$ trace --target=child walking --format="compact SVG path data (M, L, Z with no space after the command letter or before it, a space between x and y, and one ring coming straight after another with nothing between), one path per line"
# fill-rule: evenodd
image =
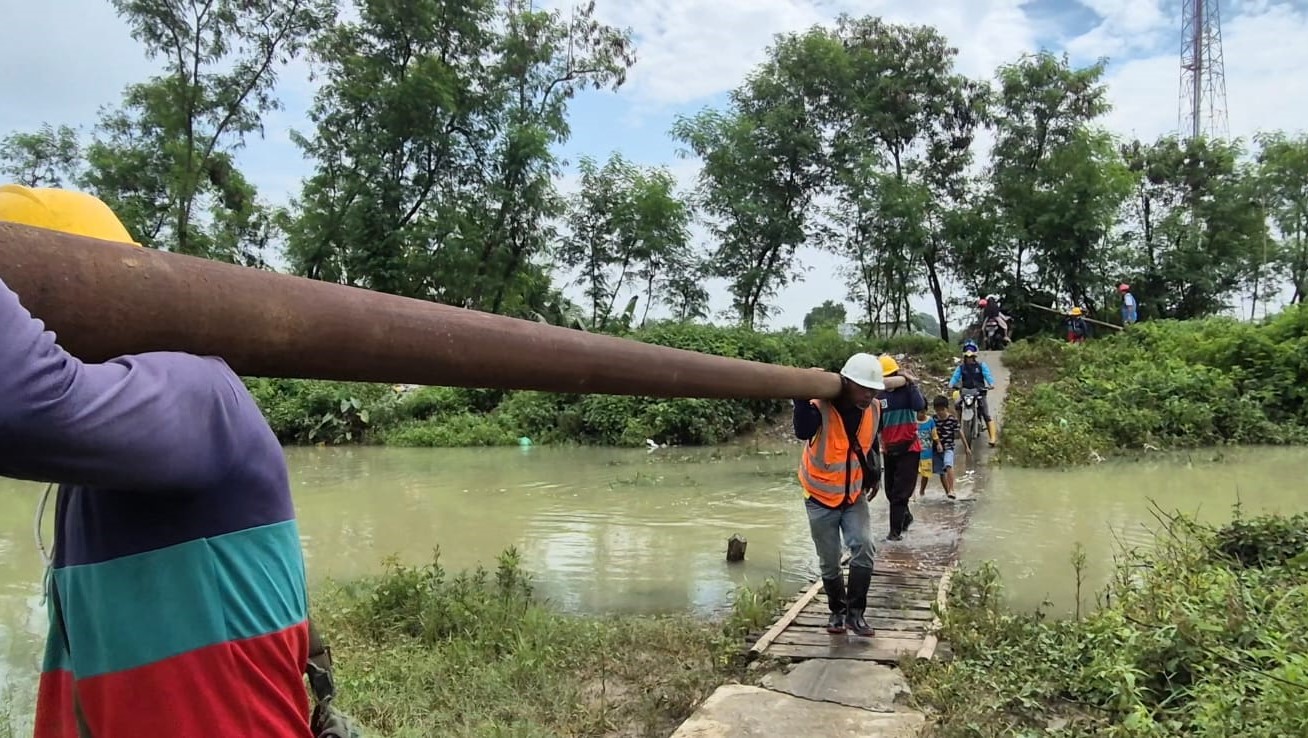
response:
M932 471L940 477L946 496L950 499L957 499L954 490L955 477L954 468L954 450L956 441L961 440L966 454L970 458L971 452L967 439L959 433L960 426L957 416L952 412L948 398L939 394L932 402L936 414L931 418L935 442ZM927 480L925 477L922 481L922 489L924 494Z
M937 435L937 419L933 416L929 416L925 409L918 414L918 432L920 443L922 449L919 464L919 496L925 496L927 486L934 472L939 446Z

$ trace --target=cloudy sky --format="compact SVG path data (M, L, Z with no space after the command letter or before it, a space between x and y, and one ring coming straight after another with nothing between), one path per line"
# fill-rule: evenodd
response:
M574 101L571 111L573 138L562 150L571 163L583 154L602 159L616 149L639 163L670 166L687 185L694 180L697 164L678 157L678 146L666 135L675 117L724 103L725 96L760 59L773 35L831 21L841 13L878 14L890 21L934 25L958 48L961 72L988 79L1000 64L1041 48L1067 53L1076 64L1109 58L1107 81L1114 108L1105 123L1118 133L1147 138L1177 129L1181 0L597 0L597 13L605 22L633 29L640 59L620 93L587 93ZM48 122L90 127L100 106L117 103L122 87L155 71L107 0L48 0L42 3L12 3L0 28L0 135ZM1301 130L1308 104L1308 0L1224 0L1221 7L1230 133L1245 138L1263 129ZM239 158L246 172L270 200L284 201L310 169L288 138L289 129L309 130L304 114L315 90L303 63L284 71L279 92L286 108L266 119L267 138L250 142ZM845 291L832 257L806 250L804 281L782 293L775 325L797 325L809 308L825 299L843 299ZM728 307L724 290L714 289L715 310Z

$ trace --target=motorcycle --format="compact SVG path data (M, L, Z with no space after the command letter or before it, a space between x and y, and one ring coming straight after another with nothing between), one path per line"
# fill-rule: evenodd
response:
M997 320L993 318L988 318L983 325L983 344L986 350L996 351L1003 350L1006 343L1004 330L1000 326Z
M961 410L963 431L969 443L979 438L982 426L980 414L979 402L982 390L964 388L961 392Z

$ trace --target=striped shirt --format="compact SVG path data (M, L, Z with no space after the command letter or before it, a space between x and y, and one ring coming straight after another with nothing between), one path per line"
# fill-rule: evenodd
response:
M308 648L305 569L283 450L241 381L221 359L165 352L127 356L101 363L84 363L66 352L0 280L0 476L59 483L48 616L49 628L36 705L34 738L74 738L78 736L243 736L251 738L310 738L308 694L302 679Z

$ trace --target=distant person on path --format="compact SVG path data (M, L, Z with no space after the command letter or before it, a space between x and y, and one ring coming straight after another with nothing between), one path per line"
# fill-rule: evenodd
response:
M926 401L911 375L901 372L897 361L889 355L879 357L884 377L900 375L907 381L904 386L891 390L882 390L880 397L881 410L880 431L884 457L886 493L889 506L889 534L886 540L899 541L913 520L909 507L916 483L922 446L918 437L917 415L926 409Z
M827 632L834 634L844 633L847 628L859 636L872 636L865 614L875 551L871 536L869 498L876 496L881 474L875 439L881 416L875 393L885 388L881 364L875 356L861 352L850 357L841 371L842 393L835 401L795 399L793 424L796 437L806 442L797 474L803 491L811 536L815 546L830 611ZM846 588L841 568L842 538L851 551L850 571Z
M1067 338L1070 343L1083 343L1089 335L1090 330L1089 325L1084 317L1084 312L1081 307L1073 307L1069 312L1066 319L1067 333Z
M927 486L935 473L933 461L939 450L939 444L936 432L936 419L925 411L918 414L918 436L922 449L919 464L919 479L918 496L925 496Z
M970 341L965 343L962 363L956 367L949 381L949 388L976 389L980 391L977 408L986 424L989 446L994 447L997 442L997 431L988 407L987 392L994 389L994 380L990 369L986 363L979 360L977 345ZM961 411L961 397L958 407Z
M49 627L36 707L34 738L186 736L257 736L261 738L309 738L309 698L303 678L310 644L304 563L282 448L243 383L220 358L157 351L88 364L69 354L0 280L0 476L58 484L51 567L46 586ZM104 203L81 192L0 185L0 220L133 245L132 237Z
M970 459L971 452L967 439L960 434L958 417L951 411L949 399L943 395L938 395L933 399L934 418L934 433L936 437L936 450L933 456L933 472L940 477L947 499L957 499L954 491L955 477L954 467L956 439L962 438L965 452Z
M1011 343L1012 339L1010 327L1011 317L1004 313L998 296L993 295L979 299L978 304L982 311L982 330L984 331L985 322L990 319L995 319L1005 337L1005 343Z
M1138 305L1135 297L1130 291L1130 286L1125 283L1121 283L1118 288L1122 301L1121 314L1123 326L1129 326L1137 322L1138 318Z

